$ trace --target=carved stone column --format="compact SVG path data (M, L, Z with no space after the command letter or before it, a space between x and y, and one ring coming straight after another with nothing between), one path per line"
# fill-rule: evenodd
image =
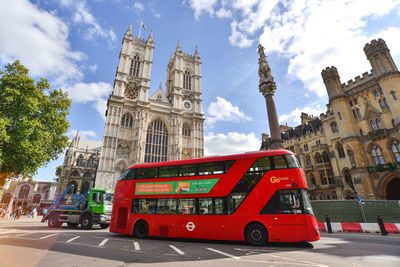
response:
M259 69L258 73L260 77L259 90L265 98L266 102L271 138L270 149L283 149L283 142L281 138L281 134L279 124L277 113L273 97L276 90L276 84L273 77L265 55L263 46L259 43L258 50L259 55L260 53L259 64Z

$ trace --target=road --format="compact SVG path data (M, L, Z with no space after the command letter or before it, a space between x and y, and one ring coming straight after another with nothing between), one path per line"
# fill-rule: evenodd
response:
M49 229L46 223L40 223L40 219L25 218L15 221L2 218L0 222L0 267L61 266L149 266L197 266L201 267L216 266L254 266L258 267L303 266L400 266L400 235L381 236L377 234L345 233L323 234L321 240L310 244L284 244L274 243L259 247L253 247L241 242L192 240L153 238L142 240L129 236L110 233L105 229L81 230L80 228L70 229L65 226L60 229Z

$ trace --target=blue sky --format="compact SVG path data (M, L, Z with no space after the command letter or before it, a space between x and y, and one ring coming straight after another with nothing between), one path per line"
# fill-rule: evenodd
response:
M400 0L349 0L345 1L311 0L231 0L138 1L132 0L56 0L52 1L0 0L0 66L18 59L27 67L34 78L46 77L54 88L62 88L68 92L73 104L68 119L70 123L69 137L73 137L77 130L87 139L102 140L106 101L112 89L123 36L132 21L134 35L138 35L141 20L147 28L140 33L145 40L153 29L155 45L151 78L151 95L162 82L165 91L166 68L171 52L175 51L179 38L183 52L193 54L197 45L202 61L202 88L203 110L206 116L205 131L205 155L225 154L255 150L259 150L262 132L269 132L265 102L258 90L258 61L257 46L260 41L265 48L278 89L275 98L280 124L298 125L301 111L317 116L324 111L328 100L320 73L323 68L333 65L337 67L343 83L371 69L363 51L364 44L375 38L383 38L387 43L396 63L400 63ZM40 169L35 180L50 180L54 178L55 167L62 164L63 154L59 159Z

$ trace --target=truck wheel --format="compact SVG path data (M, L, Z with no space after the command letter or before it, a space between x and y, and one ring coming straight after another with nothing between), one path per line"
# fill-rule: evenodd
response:
M143 220L141 220L137 222L136 223L134 226L134 236L138 238L144 239L148 237L149 228L147 222Z
M48 222L48 226L51 228L60 228L62 224L63 223L58 220L58 215L55 213L53 213L49 215Z
M248 244L254 246L259 246L264 245L267 243L268 239L268 233L264 226L259 223L250 223L245 229L245 239Z
M84 214L81 219L81 227L84 229L91 229L93 224L91 215L89 214Z
M108 228L110 224L100 224L100 226L103 230L104 229Z
M76 223L72 223L68 222L67 224L69 228L74 228L78 226L80 224Z

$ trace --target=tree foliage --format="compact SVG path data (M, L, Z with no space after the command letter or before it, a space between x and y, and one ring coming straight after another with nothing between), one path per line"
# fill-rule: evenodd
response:
M68 137L65 135L68 129L69 125L66 117L69 113L71 102L67 94L60 89L51 90L50 85L46 79L42 78L37 82L28 76L29 69L25 68L18 60L13 63L6 66L4 71L0 70L0 173L12 173L19 176L30 176L36 173L39 168L50 161L56 159L58 156L68 144Z
M58 179L60 177L62 172L63 166L58 166L56 169L56 170L55 174Z

